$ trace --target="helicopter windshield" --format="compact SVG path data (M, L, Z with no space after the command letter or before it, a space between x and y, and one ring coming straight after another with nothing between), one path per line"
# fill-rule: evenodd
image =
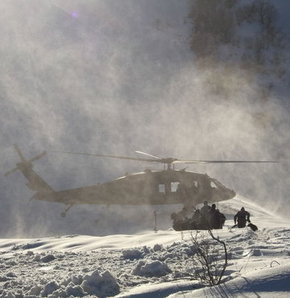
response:
M211 181L210 184L211 187L217 189L218 188L217 184L213 181Z

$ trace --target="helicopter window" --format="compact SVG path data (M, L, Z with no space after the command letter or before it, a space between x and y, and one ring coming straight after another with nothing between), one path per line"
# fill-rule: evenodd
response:
M179 188L180 182L171 182L171 189L170 187L171 191L172 192L177 192L178 188Z
M159 193L165 193L165 184L159 184L158 187Z
M218 188L216 184L212 181L211 180L210 184L212 188Z

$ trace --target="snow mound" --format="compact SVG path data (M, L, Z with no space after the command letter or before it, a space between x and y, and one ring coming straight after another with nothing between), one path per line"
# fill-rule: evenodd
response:
M127 249L129 250L124 250L122 253L124 259L135 260L133 259L138 259L142 258L143 254L143 252L141 250L137 249Z
M183 297L187 298L196 297L244 297L289 297L290 285L290 264L288 261L288 264L282 265L277 264L270 268L259 270L256 272L251 272L247 274L244 274L220 285L212 287L208 287L191 291L187 293L181 293L170 295L169 298Z
M114 296L118 294L119 294L120 290L119 286L116 280L113 276L109 271L103 272L105 273L101 274L100 275L98 271L94 271L92 274L88 275L85 276L82 285L81 285L85 292L86 292L91 295L95 295L98 297L103 297Z
M148 277L151 277L155 276L156 277L160 277L165 275L171 272L171 271L168 266L168 265L160 261L156 261L148 262L150 261L145 262L143 261L139 261L139 262L135 268L132 272L132 274L137 275Z
M52 282L47 283L44 288L42 292L41 291L41 295L42 297L46 297L50 294L51 294L59 288L59 285L54 281L50 281Z

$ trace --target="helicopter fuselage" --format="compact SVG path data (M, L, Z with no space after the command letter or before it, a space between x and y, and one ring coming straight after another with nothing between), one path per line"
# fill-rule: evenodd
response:
M205 201L212 202L216 202L233 198L236 194L234 191L226 187L221 183L205 174L182 170L175 170L172 165L180 162L185 163L200 162L205 163L213 161L182 161L172 158L160 158L140 152L152 158L138 158L110 155L95 155L99 157L117 158L120 159L162 163L167 166L167 170L158 171L146 170L142 172L126 175L109 182L71 189L56 191L39 175L34 171L32 162L39 159L45 155L46 151L30 159L25 158L19 148L15 144L15 148L21 160L12 170L6 172L5 177L19 170L24 176L28 180L27 187L31 190L35 192L32 198L38 200L61 203L67 206L64 213L73 205L84 204L123 205L158 205L183 204L187 209Z
M215 179L209 177L208 175L181 170L181 171L170 169L162 171L155 171L147 170L143 172L133 174L129 174L112 181L101 184L73 189L51 192L38 192L34 195L34 199L59 202L69 205L82 204L101 204L110 205L114 204L125 205L146 205L181 204L194 206L204 201L213 202L230 199L235 196L235 192L227 188Z

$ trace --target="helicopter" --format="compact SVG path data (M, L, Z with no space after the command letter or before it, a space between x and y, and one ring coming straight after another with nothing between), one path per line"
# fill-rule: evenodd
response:
M45 151L30 159L26 159L17 145L13 145L20 158L20 162L16 164L16 167L5 173L5 177L19 170L29 182L26 185L29 189L35 192L31 199L52 202L61 203L65 205L65 210L60 214L64 217L70 208L75 205L82 204L117 205L158 205L183 204L185 208L189 209L205 201L211 202L215 202L232 199L236 194L234 190L228 188L216 179L210 177L206 174L192 172L185 169L177 170L173 167L178 164L197 164L220 163L274 163L277 161L253 161L227 160L182 160L174 158L162 158L140 151L135 152L145 157L134 157L114 155L100 154L79 153L62 151L53 151L61 153L91 156L102 158L108 158L147 162L148 163L163 164L164 168L160 171L147 169L142 172L137 173L127 174L112 181L83 187L58 191L54 190L42 177L33 170L33 162L40 159L48 153Z

